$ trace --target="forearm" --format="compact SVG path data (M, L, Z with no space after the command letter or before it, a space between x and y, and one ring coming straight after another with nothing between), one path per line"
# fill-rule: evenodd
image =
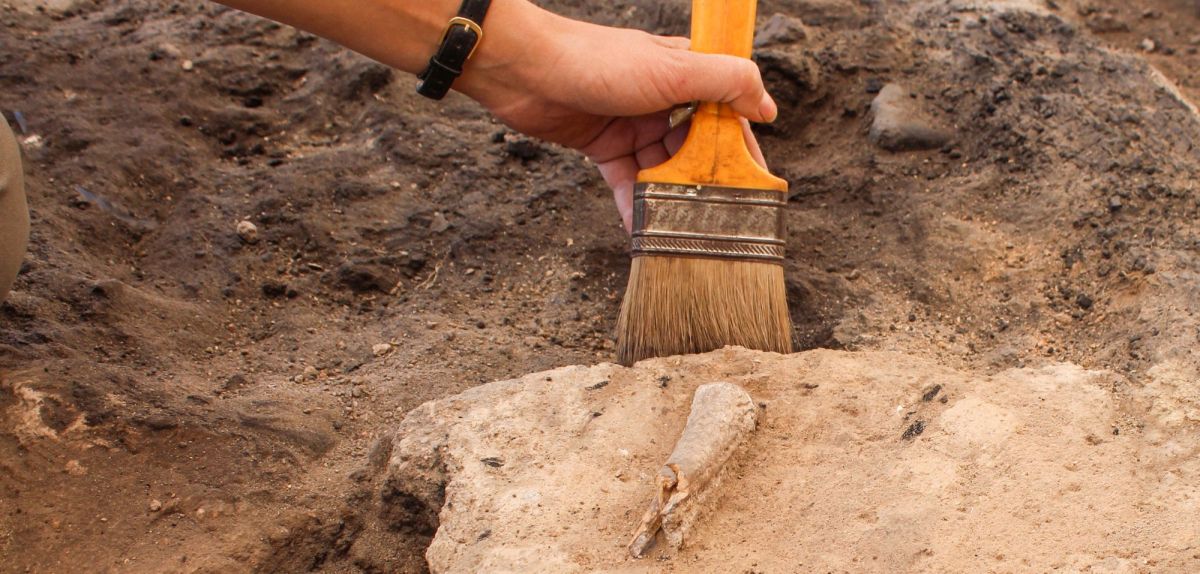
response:
M447 22L456 14L461 0L219 0L226 5L284 23L329 39L399 70L416 74L424 69L440 41ZM483 38L455 88L477 99L487 99L484 91L495 91L497 84L510 84L517 87L531 70L530 54L537 54L539 38L548 21L557 17L524 0L493 0L485 21Z

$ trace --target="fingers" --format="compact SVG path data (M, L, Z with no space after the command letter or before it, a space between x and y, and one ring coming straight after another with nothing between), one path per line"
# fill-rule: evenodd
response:
M696 100L727 103L739 114L753 121L760 122L773 122L778 113L777 105L767 93L757 66L750 60L727 55L705 54L673 49L666 71L657 80L660 90L673 105Z
M669 159L670 155L667 149L662 142L657 142L637 151L635 155L638 166L643 169L656 166L663 163Z
M752 157L759 165L765 169L768 167L760 147L748 121L744 119L741 120L745 142Z
M633 195L633 189L639 168L633 155L629 155L607 162L598 164L599 171L612 190L615 203L627 233L631 233L632 229Z
M663 139L663 143L669 155L674 156L682 146L687 136L691 126L690 119L667 133Z
M663 110L648 115L630 118L621 118L612 120L588 143L578 149L599 165L630 153L662 140L669 128L668 123L669 110Z

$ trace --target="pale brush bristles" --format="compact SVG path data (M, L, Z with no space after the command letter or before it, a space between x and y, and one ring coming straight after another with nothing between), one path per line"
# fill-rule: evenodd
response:
M629 282L618 321L617 353L620 364L629 365L644 358L707 352L728 345L737 345L758 350L790 354L792 329L787 307L783 268L776 264L704 258L670 257L644 255L633 259Z

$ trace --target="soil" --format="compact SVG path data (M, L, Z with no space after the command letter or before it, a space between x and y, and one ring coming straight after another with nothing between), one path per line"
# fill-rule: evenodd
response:
M0 572L424 571L430 521L399 528L359 545L374 489L362 472L391 428L416 406L484 383L563 365L612 360L611 332L628 272L627 241L604 183L579 155L514 134L460 95L433 103L413 94L414 81L310 35L208 3L131 0L0 2L0 109L21 138L33 225L30 253L0 319ZM1196 188L1200 132L1193 102L1200 98L1200 8L1180 0L897 5L841 0L762 1L760 14L786 13L804 19L805 37L759 48L757 58L784 114L778 123L757 129L772 168L790 181L788 287L798 349L892 350L983 373L1066 361L1117 373L1135 387L1167 360L1195 369L1200 241ZM889 81L903 85L955 137L942 149L890 154L867 144L870 101ZM599 3L558 0L544 4L566 15L664 33L686 31L686 2L659 0ZM237 232L247 220L258 235Z

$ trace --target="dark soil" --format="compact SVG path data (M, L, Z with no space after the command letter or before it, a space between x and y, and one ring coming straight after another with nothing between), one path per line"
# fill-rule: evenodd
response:
M611 332L628 273L627 240L602 180L578 154L516 135L463 96L432 103L414 94L415 81L307 34L207 3L119 0L18 2L0 5L0 108L21 137L33 224L30 253L0 321L0 572L423 571L422 551L437 524L369 480L388 449L375 441L414 406L482 383L558 366L612 360ZM1120 371L1133 381L1159 361L1192 358L1198 333L1200 121L1185 99L1200 97L1200 15L1189 1L1039 3L1040 14L869 2L764 0L759 12L795 14L808 25L805 39L760 48L757 58L784 111L781 121L758 130L771 167L792 182L788 286L798 348L894 349L988 370L1063 360ZM866 143L870 101L887 82L899 82L956 136L941 150L888 154ZM588 4L562 0L546 3L564 14L668 34L687 30L686 2L660 0ZM1149 80L1151 63L1179 85L1179 94ZM258 227L251 243L236 232L242 220Z

